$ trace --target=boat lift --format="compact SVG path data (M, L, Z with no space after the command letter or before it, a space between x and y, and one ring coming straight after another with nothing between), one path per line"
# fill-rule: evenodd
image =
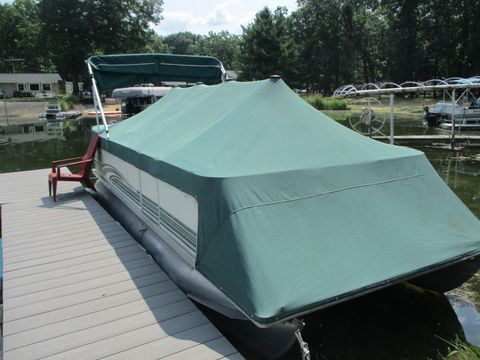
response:
M395 94L415 93L429 91L439 91L450 92L449 96L453 105L466 94L471 93L469 89L480 88L480 76L476 76L468 78L454 77L442 80L440 79L433 79L423 82L409 81L399 84L392 82L385 82L381 84L369 83L357 86L352 84L342 86L335 90L333 96L337 98L345 98L365 95L369 96L384 95L389 95L390 103L390 134L389 136L390 144L394 144L394 100ZM380 132L372 127L373 113L370 100L368 98L367 110L361 115L361 121L368 125L369 131L368 135L371 137L374 132ZM455 106L452 106L452 126L450 140L453 149L455 146L455 136L456 132L455 125ZM457 90L463 90L457 99L456 92Z

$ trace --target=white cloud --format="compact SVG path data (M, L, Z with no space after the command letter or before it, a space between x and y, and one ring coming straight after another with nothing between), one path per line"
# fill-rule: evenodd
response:
M164 33L168 33L182 31L192 31L192 29L204 26L207 22L201 17L195 16L188 12L172 12L163 12L163 19L160 24L156 28L157 32Z
M213 11L207 15L207 24L214 26L225 25L229 25L234 22L234 18L230 12L228 8L233 4L238 3L238 0L232 0L216 5Z
M191 0L165 0L164 5L163 19L160 24L154 27L156 32L163 35L181 31L188 31L200 34L206 34L210 31L219 32L217 31L226 30L232 33L241 34L241 25L246 25L252 21L256 13L265 6L269 6L272 10L277 6L281 6L285 5L291 10L296 9L296 0L264 0L263 4L257 0L205 0L198 2Z

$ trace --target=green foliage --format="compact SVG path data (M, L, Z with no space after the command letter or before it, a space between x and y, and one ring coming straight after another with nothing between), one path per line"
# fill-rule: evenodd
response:
M210 32L206 35L199 35L188 32L180 32L171 34L163 37L157 35L153 35L149 44L146 48L147 52L165 53L212 56L221 60L226 69L237 69L239 65L240 41L240 36L231 34L227 31L222 31L218 33Z
M188 55L191 54L195 54L194 48L196 43L200 40L201 36L190 32L179 32L165 36L162 40L168 50L168 53L177 54L184 54Z
M480 347L474 345L457 339L458 340L452 341L443 340L448 343L449 347L451 347L451 350L448 355L443 358L445 360L449 359L450 360L476 360L480 359Z
M210 32L207 36L203 36L197 41L192 50L195 54L212 56L221 60L226 69L237 69L239 66L240 44L240 37L236 35L232 35L227 31L222 31L218 33Z
M75 103L79 103L80 101L80 97L78 95L72 94L67 94L63 96L62 95L62 100L63 99L68 102Z
M16 0L11 4L0 4L0 72L10 72L14 69L18 72L30 72L47 71L51 69L52 65L49 54L42 47L42 40L40 34L40 23L37 2L34 0Z
M319 95L309 95L302 98L314 107L319 110L349 110L348 105L346 101L342 99L339 99L327 97L323 97Z
M293 38L290 34L290 22L285 8L279 7L272 13L267 7L257 13L253 22L246 27L243 27L243 32L241 44L241 78L247 80L255 80L264 79L273 74L280 75L285 81L290 81L295 79L296 63L296 46Z
M58 70L62 76L75 82L80 81L82 75L86 75L85 59L95 53L114 53L142 51L152 36L152 31L149 27L151 23L155 24L160 22L163 0L112 0L108 1L84 0L38 0L39 18L42 25L41 30L42 43L45 49L49 51Z
M73 109L75 103L79 103L80 99L78 95L72 94L65 94L67 95L59 96L58 98L58 102L60 105L62 110L65 111Z

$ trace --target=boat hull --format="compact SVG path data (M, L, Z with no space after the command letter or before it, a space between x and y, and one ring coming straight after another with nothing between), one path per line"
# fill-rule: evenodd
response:
M464 283L474 275L480 269L480 255L474 257L468 258L460 262L435 271L433 272L422 275L411 280L408 282L421 287L430 290L443 293L455 289Z

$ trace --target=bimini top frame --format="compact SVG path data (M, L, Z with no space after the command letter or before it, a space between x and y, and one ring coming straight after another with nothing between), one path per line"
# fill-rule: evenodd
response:
M120 54L116 55L103 55L93 56L86 60L88 70L92 80L92 86L97 122L99 126L98 116L99 112L105 129L107 138L109 138L109 132L99 94L99 90L108 91L118 88L131 86L143 83L150 83L160 86L167 82L179 82L189 84L194 84L200 82L207 84L217 84L226 80L226 72L221 61L215 58L207 56L197 56L170 54Z

